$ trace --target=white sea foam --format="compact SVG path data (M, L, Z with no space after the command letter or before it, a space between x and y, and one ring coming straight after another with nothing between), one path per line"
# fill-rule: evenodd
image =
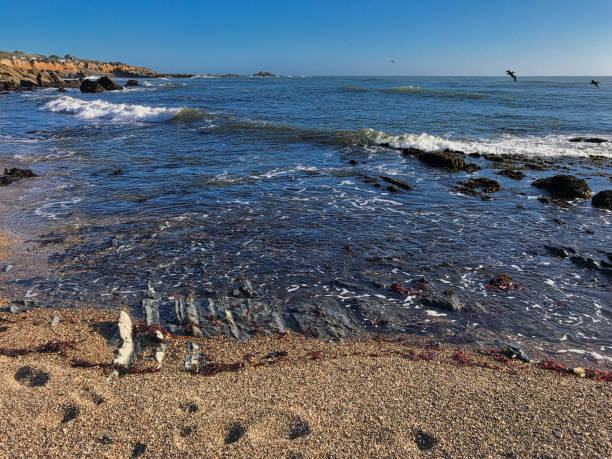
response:
M390 135L384 132L366 128L363 133L377 144L387 143L396 148L416 148L428 151L441 151L445 149L458 150L468 153L474 152L496 154L519 154L527 156L554 157L570 156L579 157L587 157L591 155L600 155L605 157L612 158L612 135L593 134L593 136L603 138L609 141L601 144L574 142L569 142L571 135L549 135L544 137L503 135L496 138L489 139L485 138L470 140L452 139L423 133L419 134L411 133L395 135ZM575 134L579 137L592 136L583 134Z
M63 96L43 104L41 109L57 113L61 113L72 114L83 119L109 119L113 121L126 122L161 122L169 120L173 118L182 110L178 108L173 108L153 107L141 105L116 104L100 100L88 101L67 96Z

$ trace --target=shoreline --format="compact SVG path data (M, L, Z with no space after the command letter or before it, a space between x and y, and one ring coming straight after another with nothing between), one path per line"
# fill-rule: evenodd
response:
M474 352L453 346L415 347L401 339L361 338L332 343L291 333L271 336L260 335L244 342L224 337L200 338L163 334L165 356L159 369L153 354L161 342L156 336L157 328L134 324L134 341L141 350L126 373L109 377L114 370L110 364L121 341L115 340L118 312L92 309L62 310L37 309L23 314L0 313L2 343L0 373L5 390L0 402L3 412L13 414L0 418L0 431L9 433L0 443L3 454L71 456L86 453L111 457L134 455L141 450L144 458L170 454L227 457L232 455L310 457L332 454L344 457L352 455L454 456L493 455L532 456L546 454L567 457L583 454L601 458L612 454L612 444L606 432L611 397L610 374L584 378L556 369ZM196 343L204 357L197 372L185 370L185 358L191 345Z

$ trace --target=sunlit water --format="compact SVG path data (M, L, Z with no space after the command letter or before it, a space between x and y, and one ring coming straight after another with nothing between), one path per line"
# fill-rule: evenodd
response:
M585 177L594 192L611 188L612 142L597 144L568 142L572 136L595 136L612 140L612 78L600 78L601 88L590 87L586 78L499 78L403 77L172 79L141 80L138 88L92 95L47 91L0 95L0 155L5 165L29 166L41 177L12 186L22 191L5 218L5 226L29 235L49 263L49 272L34 275L19 267L3 276L5 288L16 300L22 295L40 305L129 306L140 316L143 298L155 299L164 325L176 324L174 301L192 294L201 318L215 316L207 333L231 331L224 310L232 310L242 337L257 329L291 328L313 334L340 336L365 330L386 332L429 333L460 342L535 339L553 350L586 350L612 356L612 279L605 269L587 269L568 259L555 258L544 246L570 247L604 267L612 248L612 213L593 208L588 200L560 206L536 200L547 193L531 186L533 179L564 172ZM437 170L382 144L439 151L448 148L469 153L516 154L549 160L553 170L524 170L527 177L519 182L496 174L499 166L483 158L467 158L484 169L471 174ZM406 287L426 275L434 292L452 289L463 305L481 304L483 311L446 312L424 306L419 296L397 293L389 287L395 282ZM495 177L504 189L486 200L453 191L458 181L470 177ZM503 272L525 287L504 293L486 288L490 277ZM411 184L413 191L390 192L384 180L377 189L362 176L391 176ZM250 282L250 298L238 289Z

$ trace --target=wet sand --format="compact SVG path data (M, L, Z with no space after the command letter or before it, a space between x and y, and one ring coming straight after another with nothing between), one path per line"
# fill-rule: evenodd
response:
M611 457L610 414L612 389L609 382L545 370L533 364L507 360L498 355L483 355L450 347L416 347L398 338L363 338L340 343L329 343L295 334L260 336L244 342L226 338L208 339L166 335L167 352L159 373L122 375L107 381L112 368L73 368L75 361L110 364L117 344L108 343L116 328L118 311L37 309L22 314L0 313L0 346L6 355L55 341L65 343L64 350L15 356L0 355L0 413L0 456L55 457L93 456L98 457L384 457L577 457ZM157 367L152 355L158 343L144 326L136 336L143 347L131 369L149 369ZM197 375L184 370L187 341L200 344L208 362ZM58 325L50 325L54 315L60 318Z

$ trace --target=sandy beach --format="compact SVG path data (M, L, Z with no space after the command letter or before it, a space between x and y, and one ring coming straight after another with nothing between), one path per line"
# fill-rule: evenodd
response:
M0 376L4 390L0 399L0 455L4 457L343 457L609 457L612 453L609 414L612 393L603 373L584 378L564 372L551 371L500 356L478 354L449 347L415 347L397 338L361 339L332 344L291 333L241 341L224 338L210 339L165 335L166 355L158 372L139 374L124 374L108 379L116 347L108 344L115 331L118 311L82 310L37 310L18 314L0 313ZM158 343L152 329L133 327L141 349L130 371L152 371L158 367L152 356ZM198 374L184 370L187 342L199 344L205 357ZM98 364L102 367L74 367Z

